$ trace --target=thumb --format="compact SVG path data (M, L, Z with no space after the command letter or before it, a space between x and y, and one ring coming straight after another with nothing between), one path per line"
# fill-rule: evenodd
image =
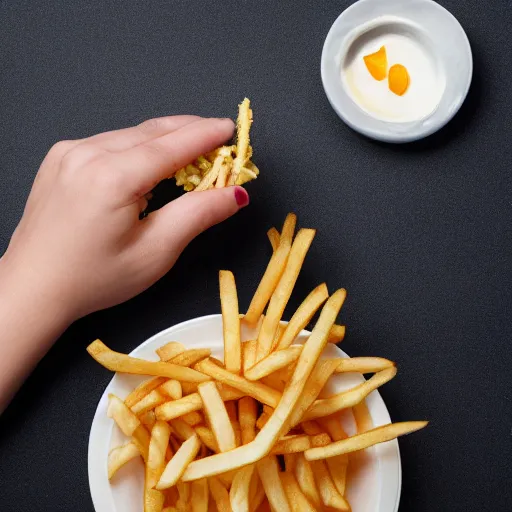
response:
M151 220L149 228L152 232L150 236L155 236L169 247L181 252L191 240L210 227L225 220L249 204L249 196L244 188L236 186L199 192L188 193L173 201L149 216L147 220Z

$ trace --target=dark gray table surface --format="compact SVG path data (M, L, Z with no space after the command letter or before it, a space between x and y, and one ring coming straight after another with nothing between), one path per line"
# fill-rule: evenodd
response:
M310 289L325 280L331 290L344 285L350 293L341 318L349 327L343 348L352 355L383 355L399 362L399 376L381 390L394 420L430 418L430 428L400 441L403 469L402 511L512 511L511 298L511 219L512 9L510 1L442 0L467 31L474 53L475 75L468 99L452 123L430 139L405 146L382 145L359 136L340 122L325 98L319 72L321 48L330 25L351 1L119 1L36 1L0 1L0 255L18 221L37 168L51 145L60 139L77 138L139 122L149 117L180 113L234 117L237 103L246 95L253 101L255 160L262 170L262 177L248 187L253 203L242 213L196 240L171 272L149 291L118 307L92 315L74 324L43 360L0 421L0 511L93 511L87 480L88 435L96 404L111 375L88 358L84 347L97 336L119 351L129 351L153 333L186 319L218 312L217 269L231 268L237 276L241 306L246 307L269 257L265 229L280 224L289 210L297 212L300 225L319 229L288 310L295 308ZM157 188L154 207L178 194L170 181Z

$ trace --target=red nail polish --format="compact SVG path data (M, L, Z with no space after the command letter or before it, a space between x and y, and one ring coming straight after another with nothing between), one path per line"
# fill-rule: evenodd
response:
M249 203L249 196L245 189L241 187L237 186L235 189L234 193L236 202L239 207L244 207L248 205Z

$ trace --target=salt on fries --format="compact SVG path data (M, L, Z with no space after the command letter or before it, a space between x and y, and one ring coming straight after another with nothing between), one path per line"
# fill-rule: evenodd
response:
M250 133L253 117L249 99L245 98L239 106L237 124L237 130L236 145L228 146L223 146L206 155L198 157L195 161L175 173L176 184L183 187L185 191L202 191L214 188L222 188L226 186L241 185L257 178L259 171L255 164L250 160L252 156L252 148L250 144Z
M112 351L97 339L88 348L91 357L112 371L152 376L123 399L110 394L107 413L130 440L109 452L107 467L109 480L124 465L141 456L145 464L144 512L170 512L186 510L206 512L212 508L222 512L252 512L256 510L277 510L284 512L328 510L351 511L346 497L347 470L351 453L423 428L428 422L403 422L374 428L365 400L369 394L393 378L397 372L394 362L380 357L320 358L327 344L342 341L346 327L335 323L346 296L344 288L329 294L325 283L318 286L303 301L287 325L282 322L282 316L314 236L314 230L300 229L295 237L296 215L288 214L280 234L275 228L269 231L273 254L245 315L240 315L235 280L231 271L221 271L219 276L224 342L224 363L212 357L210 349L188 349L177 341L170 342L156 350L159 361L146 361ZM240 112L237 153L231 149L225 154L219 150L210 160L197 160L206 168L213 168L202 177L212 187L221 179L225 184L240 179L251 154L248 135L251 118L247 103ZM333 395L326 394L326 386L332 375L349 372L372 373L372 377L355 387ZM343 429L339 412L352 407L358 433L349 438ZM300 346L293 343L318 310L320 315L310 336ZM241 322L251 326L257 334L252 341L241 342ZM233 160L228 173L224 164L228 157ZM284 457L283 471L278 460Z

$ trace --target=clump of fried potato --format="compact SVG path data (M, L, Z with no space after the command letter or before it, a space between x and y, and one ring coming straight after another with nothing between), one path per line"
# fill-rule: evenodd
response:
M235 145L223 146L205 155L198 158L193 162L185 167L178 170L175 175L177 186L183 186L185 191L202 191L214 188L221 188L233 185L242 185L257 178L259 170L251 160L252 152L249 134L253 119L249 99L245 98L239 106L239 110L237 122L237 136Z
M273 255L246 314L240 315L235 277L230 271L221 271L219 277L224 345L224 362L212 357L210 349L188 349L178 341L171 341L155 350L160 362L146 361L112 351L98 339L87 350L100 364L112 371L152 376L123 399L109 394L108 414L128 439L127 443L110 451L107 460L107 478L112 479L120 467L141 456L145 464L144 512L207 511L246 512L269 510L288 512L334 510L350 512L351 508L346 495L349 458L352 453L421 429L428 424L424 421L410 421L374 427L365 399L372 392L395 377L397 371L394 362L379 357L321 358L327 343L339 343L345 335L345 327L334 323L347 295L343 288L330 295L325 284L318 286L307 296L286 325L280 322L315 234L314 230L302 229L295 235L296 215L288 214L281 233L273 227L269 232ZM334 394L326 393L332 375L345 372L372 373L372 377L353 388ZM342 426L340 412L351 408L357 428L356 434L349 437ZM319 310L321 314L305 344L294 344L296 337ZM251 326L256 334L253 340L242 341L241 322ZM244 168L243 157L236 165L236 155L227 180L237 180L233 170ZM240 143L244 149L249 147L249 137ZM248 115L239 122L247 123Z

